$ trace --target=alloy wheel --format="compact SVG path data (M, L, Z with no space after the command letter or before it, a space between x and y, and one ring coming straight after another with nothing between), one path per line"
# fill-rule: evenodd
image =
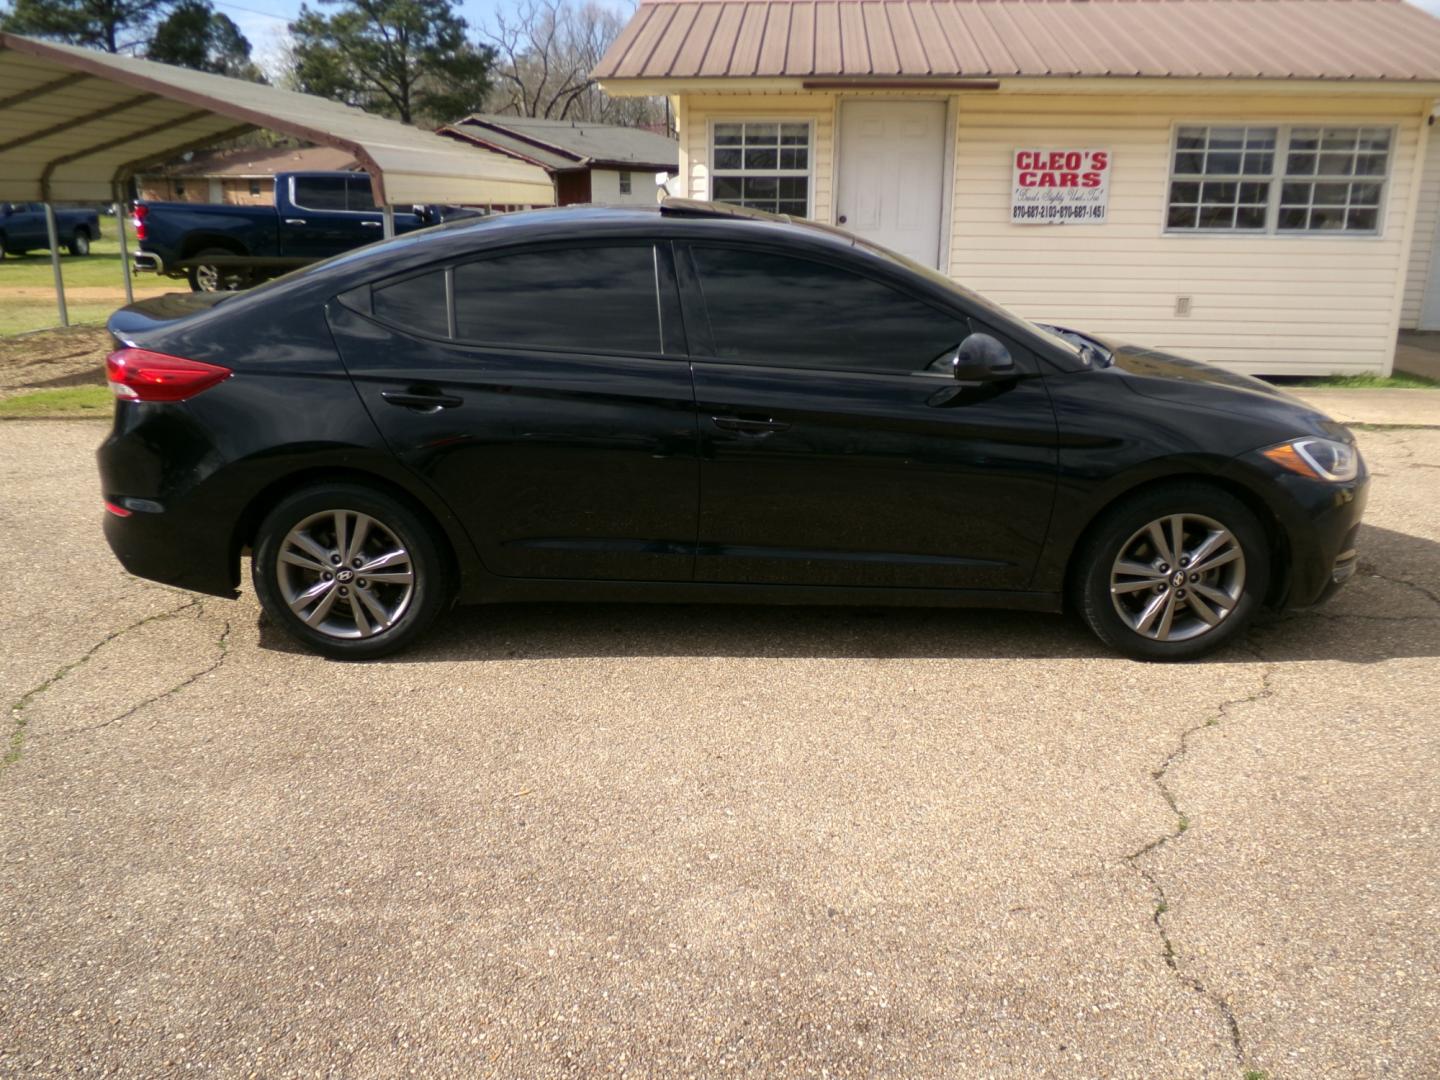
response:
M1213 518L1192 514L1173 514L1157 519L1136 531L1122 547L1111 569L1110 590L1115 610L1131 631L1153 640L1174 642L1194 639L1215 629L1234 611L1243 594L1245 582L1245 558L1240 543L1230 530Z
M411 555L396 532L375 517L357 511L338 509L311 514L288 531L276 557L277 579L284 602L304 624L327 636L342 639L368 639L396 625L411 604L417 580Z

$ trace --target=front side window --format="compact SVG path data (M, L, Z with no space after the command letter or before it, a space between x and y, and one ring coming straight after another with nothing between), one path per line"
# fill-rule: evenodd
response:
M807 121L718 121L713 124L711 155L711 198L715 201L772 212L803 217L809 216L809 194L811 159L811 124Z
M749 248L692 248L718 359L749 364L897 372L919 372L953 351L969 332L964 322L890 286L831 264Z
M364 211L373 212L378 210L373 197L373 190L370 177L366 174L361 173L346 178L347 196L347 209L354 211Z
M461 264L454 271L457 337L470 342L521 347L555 348L581 352L659 353L660 330L657 300L657 269L651 244L588 247L517 253Z
M1171 232L1242 232L1290 234L1326 231L1371 234L1379 231L1382 196L1389 170L1392 130L1387 128L1296 126L1185 126L1177 129L1165 228Z

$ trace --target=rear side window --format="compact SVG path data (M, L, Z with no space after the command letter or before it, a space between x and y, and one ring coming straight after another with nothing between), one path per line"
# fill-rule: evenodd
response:
M584 352L656 353L661 351L655 256L651 245L602 246L525 252L458 265L454 271L457 338L471 342L526 347L553 348Z
M343 177L298 176L294 178L293 200L296 205L306 209L331 211L336 210L342 211L347 209L347 180Z
M695 247L693 252L710 323L717 358L745 364L905 372L923 371L940 357L953 351L969 332L965 322L885 284L827 263L759 250Z
M449 334L448 310L445 287L445 270L438 270L397 282L374 286L371 295L371 311L374 317L399 329L446 338Z

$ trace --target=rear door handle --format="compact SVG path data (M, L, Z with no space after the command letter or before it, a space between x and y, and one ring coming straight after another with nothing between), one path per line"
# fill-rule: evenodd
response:
M383 222L366 220L359 223L364 227L371 227L378 228L382 227Z
M389 404L424 412L437 412L442 409L457 407L463 403L463 398L438 392L390 391L381 391L381 397Z
M790 429L790 423L768 419L757 419L729 416L712 416L712 423L718 428L743 434L761 436Z

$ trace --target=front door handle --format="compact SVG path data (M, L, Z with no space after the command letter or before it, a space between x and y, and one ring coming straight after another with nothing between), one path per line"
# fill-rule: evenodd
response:
M285 225L298 226L303 226L307 224L307 219L291 218L285 218Z
M363 227L369 227L378 228L382 227L383 222L375 221L365 220L360 223Z
M463 399L457 396L444 394L437 391L430 392L420 391L381 391L381 398L389 404L428 413L438 412L442 409L457 407L463 403Z
M755 419L731 416L712 416L712 423L718 428L747 435L761 436L790 429L790 423L768 419Z

